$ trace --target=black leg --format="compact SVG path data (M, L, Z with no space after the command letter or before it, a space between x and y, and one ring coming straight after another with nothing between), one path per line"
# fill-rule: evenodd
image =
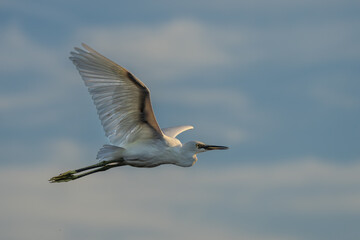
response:
M117 159L119 160L112 160L106 161L102 161L96 164L81 168L74 170L77 174L78 173L91 169L100 167L105 166L111 163L116 163L123 162L122 158L121 160Z
M75 170L71 170L60 174L60 175L53 177L49 180L51 183L60 182L66 182L80 178L97 172L104 171L108 170L108 169L125 165L123 160L121 159L117 160L103 161L96 164L81 168ZM76 174L78 173L88 170L96 168L95 170L86 172L82 174Z

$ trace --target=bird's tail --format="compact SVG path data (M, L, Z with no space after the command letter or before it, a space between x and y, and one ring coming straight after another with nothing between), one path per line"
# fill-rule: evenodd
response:
M124 148L119 147L111 145L103 145L103 147L99 150L97 155L97 159L101 161L105 161L114 160L122 158L123 154Z

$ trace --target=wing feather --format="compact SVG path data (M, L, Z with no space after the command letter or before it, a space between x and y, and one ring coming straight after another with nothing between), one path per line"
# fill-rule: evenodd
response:
M184 125L186 126L179 126L167 128L162 129L163 132L166 136L174 138L178 135L183 132L194 128L195 127L188 125Z
M85 44L81 45L88 51L78 48L74 48L76 52L71 52L70 58L78 70L91 95L106 135L112 144L119 146L123 146L140 139L162 138L163 134L156 120L151 104L149 90L141 81L128 71L100 54Z

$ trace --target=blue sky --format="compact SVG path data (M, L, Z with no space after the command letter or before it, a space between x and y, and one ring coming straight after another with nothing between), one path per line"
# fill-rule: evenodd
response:
M101 1L5 1L0 2L0 134L1 152L0 167L0 189L2 193L0 236L7 239L197 239L359 239L360 203L360 99L359 95L360 85L360 3L356 1L287 1L281 0L231 1ZM154 110L161 127L186 124L194 125L195 129L179 136L181 141L195 140L230 146L230 150L202 154L194 167L188 169L165 166L154 169L133 169L125 167L66 184L48 184L47 179L59 172L93 163L99 146L107 142L89 95L72 63L68 60L69 52L82 41L127 68L150 88Z

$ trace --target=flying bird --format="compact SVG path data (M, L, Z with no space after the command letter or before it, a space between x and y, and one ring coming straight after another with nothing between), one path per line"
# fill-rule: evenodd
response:
M65 182L73 180L98 172L105 171L111 168L128 165L134 167L150 168L165 164L172 164L183 167L189 167L195 164L197 160L196 154L211 150L223 150L229 148L224 146L208 145L198 141L191 141L183 144L175 137L181 133L194 127L192 126L180 126L161 129L157 122L151 105L149 89L142 82L126 69L115 63L94 50L85 44L81 44L85 50L78 48L74 48L76 52L71 52L70 59L76 67L80 74L92 98L95 105L105 133L109 140L111 145L106 144L98 151L97 158L100 161L96 164L74 170L67 171L57 176L51 178L49 182Z

